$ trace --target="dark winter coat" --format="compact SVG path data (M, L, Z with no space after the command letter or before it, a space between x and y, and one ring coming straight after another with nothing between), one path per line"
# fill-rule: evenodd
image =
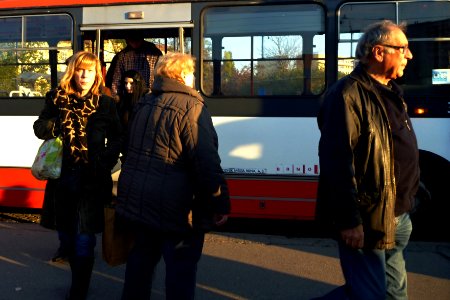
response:
M78 231L84 233L97 233L102 231L104 219L103 214L104 204L111 202L112 187L111 170L117 162L120 150L120 123L113 99L107 96L101 95L98 107L94 113L88 117L86 129L89 159L88 163L72 163L72 159L66 155L69 151L64 148L68 146L64 144L62 171L59 179L47 180L41 221L41 225L48 228L69 232ZM56 92L52 91L47 94L45 106L33 127L36 136L41 139L49 139L59 134L59 109L52 100Z
M138 105L130 124L127 156L119 176L117 214L135 223L141 224L152 230L165 233L181 233L189 231L191 227L188 221L189 212L193 209L194 223L206 230L211 223L213 213L228 214L230 210L229 196L218 153L218 139L209 114L201 97L196 91L173 79L157 77L151 94L145 96ZM218 198L211 196L221 187L221 194Z
M333 224L334 228L338 230L353 228L363 223L365 237L365 246L370 248L391 249L395 244L395 220L394 209L396 198L396 188L394 172L394 160L393 141L385 106L372 80L362 66L358 66L352 73L339 81L330 89L321 108L318 118L318 124L321 131L321 138L319 144L320 172L317 208L318 219Z

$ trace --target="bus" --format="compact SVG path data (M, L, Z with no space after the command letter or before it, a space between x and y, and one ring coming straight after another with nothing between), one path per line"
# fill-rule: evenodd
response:
M97 54L106 72L115 54L125 46L125 39L129 30L138 30L164 52L175 51L189 53L196 57L196 87L205 99L219 137L219 149L231 194L232 208L231 217L302 220L314 220L318 177L320 170L317 147L320 135L316 120L320 104L328 87L351 71L356 63L354 49L365 27L375 21L389 19L397 23L406 22L409 46L414 56L398 83L403 87L408 108L418 139L420 150L421 179L424 187L416 218L431 226L448 225L444 213L448 212L450 173L450 0L360 1L322 0L305 1L291 0L233 0L229 1L211 0L182 1L168 0L41 0L30 5L27 1L3 0L0 4L0 186L0 206L39 209L42 205L45 183L32 178L30 168L41 141L34 136L32 125L43 107L46 91L56 87L66 67L65 60L78 50L87 50Z

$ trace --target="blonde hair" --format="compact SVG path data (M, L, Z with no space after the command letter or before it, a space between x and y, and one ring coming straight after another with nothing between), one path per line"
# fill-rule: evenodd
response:
M189 54L178 53L176 52L172 52L160 57L159 58L155 68L156 70L156 76L171 78L184 83L183 74L193 73L195 69L195 58Z
M101 69L101 64L97 56L91 52L85 51L80 51L73 55L70 59L65 73L60 82L60 87L68 94L78 94L79 92L73 78L76 70L82 68L90 68L94 67L96 72L95 81L91 88L90 92L94 95L100 95L100 89L103 84L103 79Z

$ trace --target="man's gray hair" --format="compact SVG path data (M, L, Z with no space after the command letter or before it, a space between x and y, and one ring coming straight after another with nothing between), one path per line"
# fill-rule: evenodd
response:
M402 23L398 25L393 22L389 20L384 20L379 22L369 25L359 40L356 49L356 57L362 64L366 64L369 60L372 55L372 49L375 45L384 44L389 41L391 32L393 28L398 28L405 32L406 28L406 24Z

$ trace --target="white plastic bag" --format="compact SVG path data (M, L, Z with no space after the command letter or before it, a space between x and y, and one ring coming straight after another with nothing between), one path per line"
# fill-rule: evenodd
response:
M60 137L56 137L43 142L39 149L31 169L32 175L36 178L40 180L55 179L59 178L61 172L63 149L62 141Z

